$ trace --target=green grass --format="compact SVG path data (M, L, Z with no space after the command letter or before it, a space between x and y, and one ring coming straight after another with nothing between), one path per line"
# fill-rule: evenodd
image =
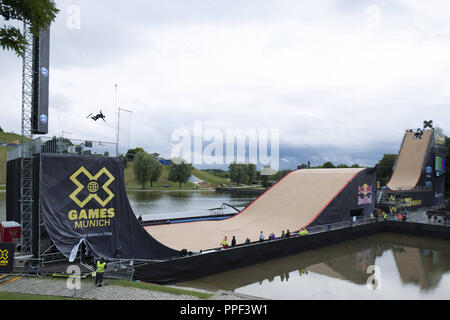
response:
M150 187L150 183L146 183L145 190L192 190L196 185L190 182L184 183L180 189L178 182L169 181L168 177L170 171L170 167L163 165L162 173L160 179L156 182L153 183L153 188ZM213 186L217 186L221 184L227 184L230 182L226 179L221 178L209 173L200 170L194 169L193 175L209 184ZM126 187L129 189L142 189L142 185L137 182L135 178L132 162L128 162L127 168L125 168L124 174ZM163 185L167 185L170 187L163 187Z
M13 293L7 292L0 292L0 300L81 300L75 298L56 296L41 295L33 294Z
M200 299L208 299L212 294L194 291L178 288L163 286L155 284L140 282L128 281L124 280L110 279L109 281L110 285L114 285L128 287L132 287L141 289L146 290L156 291L179 295L187 295L194 296Z
M13 133L4 132L0 132L0 143L16 143L16 142L20 143L21 137L21 135Z
M7 153L10 149L10 148L0 146L0 184L6 184L6 167Z
M209 184L216 186L223 184L227 185L231 182L227 179L219 177L207 172L196 169L194 169L193 174L196 177L208 183Z

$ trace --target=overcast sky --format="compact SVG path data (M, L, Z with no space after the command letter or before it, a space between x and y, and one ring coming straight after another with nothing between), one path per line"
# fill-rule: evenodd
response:
M57 1L56 5L61 10L51 30L50 101L49 122L51 135L60 135L63 130L69 138L115 141L115 84L118 84L118 107L133 111L130 122L124 113L122 133L130 136L121 148L140 146L150 152L157 152L169 158L174 142L170 140L173 132L181 128L193 130L195 121L201 121L205 129L258 129L279 130L280 168L292 168L308 160L317 165L329 160L335 163L373 165L386 153L398 152L405 129L421 127L423 120L432 120L447 133L450 123L450 0L378 0L363 1L341 0L302 1L298 0L237 0L93 1ZM0 90L2 115L0 125L6 131L20 132L21 100L21 60L9 51L0 51ZM89 120L86 115L101 110L107 115L107 123Z

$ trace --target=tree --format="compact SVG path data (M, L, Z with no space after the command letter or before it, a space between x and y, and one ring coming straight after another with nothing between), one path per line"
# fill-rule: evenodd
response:
M123 162L124 168L127 168L128 162L128 160L126 156L124 155L119 155L119 157Z
M0 132L4 132L2 128L0 126Z
M257 174L256 165L251 163L250 163L245 166L248 178L248 184L252 184L250 183L255 180Z
M322 168L335 168L335 167L332 162L328 161L329 162L325 162L322 166Z
M151 187L153 187L153 182L154 182L158 181L162 173L162 164L156 159L152 156L150 156L151 160L151 170L150 179Z
M153 163L154 158L145 152L140 151L134 157L133 167L134 171L135 177L138 183L142 184L142 189L145 189L146 182L151 181L153 174L154 176L155 167Z
M38 36L41 30L48 29L56 17L59 11L54 1L50 0L41 0L37 1L33 0L2 0L0 3L0 14L5 21L13 20L17 20L25 22L29 25L29 29L33 36ZM24 35L19 28L8 25L4 25L0 30L0 44L4 50L11 50L21 57L23 57L28 43Z
M285 176L291 172L290 168L285 170L281 170L277 171L277 172L274 176L273 174L273 179L274 181L278 181L285 177Z
M129 161L133 161L135 156L138 152L145 152L143 148L139 147L137 147L133 149L129 149L126 154L126 156Z
M393 167L395 163L397 156L396 154L384 154L382 159L378 162L377 167L377 179L386 183L388 182L393 172Z
M182 185L182 183L186 183L192 174L193 168L192 164L186 163L184 160L180 162L182 163L177 164L172 161L168 178L171 181L178 182L179 184L180 189Z
M249 178L249 171L246 165L244 164L231 163L229 166L230 178L231 181L236 183L238 185L241 183L248 182Z

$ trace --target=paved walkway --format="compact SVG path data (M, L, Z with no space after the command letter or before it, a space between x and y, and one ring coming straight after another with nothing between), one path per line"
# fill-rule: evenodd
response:
M0 285L0 292L8 292L43 295L67 297L101 300L202 300L192 295L184 294L177 294L116 285L108 284L107 279L105 285L99 288L95 286L92 280L85 280L81 281L81 287L79 290L69 289L66 284L66 279L41 278L28 276L24 277L16 276L8 276L8 278L4 278ZM210 300L253 300L258 298L224 291L210 292L189 288L176 287L192 291L196 291L211 294Z

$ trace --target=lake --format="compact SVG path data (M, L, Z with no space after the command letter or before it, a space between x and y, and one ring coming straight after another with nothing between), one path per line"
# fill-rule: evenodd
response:
M193 281L183 282L178 285L214 291L220 289L269 299L298 300L312 299L320 300L359 299L363 300L404 299L450 299L450 246L449 241L384 233L382 234L336 244L320 249L302 253L207 277Z

